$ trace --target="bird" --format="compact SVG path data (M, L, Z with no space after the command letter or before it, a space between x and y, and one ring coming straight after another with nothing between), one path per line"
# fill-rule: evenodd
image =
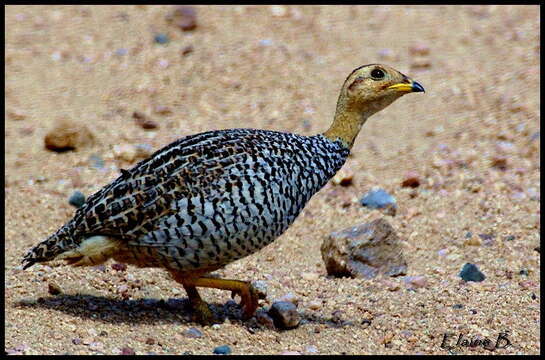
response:
M241 128L210 131L183 137L157 151L128 170L123 169L120 176L89 197L68 222L25 254L22 261L24 270L36 263L60 260L71 266L96 266L111 258L118 262L143 267L165 268L186 291L195 321L205 324L215 322L214 314L198 293L197 287L213 288L231 291L232 297L239 294L243 319L252 318L258 307L258 292L249 281L216 278L210 273L261 249L274 241L292 224L311 197L321 189L345 163L357 136L367 119L405 94L425 91L422 85L389 66L380 64L367 64L354 69L345 80L341 88L333 121L325 132L310 136L270 130Z

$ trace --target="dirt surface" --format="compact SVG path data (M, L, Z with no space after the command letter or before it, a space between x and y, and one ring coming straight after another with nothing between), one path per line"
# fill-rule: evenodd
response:
M240 6L196 7L196 28L186 32L168 18L170 6L7 6L6 10L5 231L5 349L10 353L41 354L121 354L211 354L217 346L228 345L233 354L449 354L538 354L540 350L540 242L539 8L535 6ZM332 119L340 85L352 69L366 63L387 63L423 84L426 94L409 94L367 121L343 170L354 173L352 186L328 185L313 198L291 228L272 245L217 272L225 278L266 281L269 297L260 303L263 308L290 292L296 298L303 321L295 330L268 330L236 319L237 308L225 291L202 289L203 298L225 311L230 321L208 328L191 322L183 290L164 270L114 266L77 268L37 265L24 272L19 265L25 251L55 231L75 212L68 199L76 189L89 196L137 161L134 145L148 153L180 137L212 129L247 127L280 130L309 135L326 130ZM405 277L369 280L327 277L319 247L328 233L385 216L402 240L409 276L422 277L413 284ZM44 148L44 138L63 120L89 130L94 137L76 140L76 150L59 153ZM374 186L382 187L397 199L397 213L394 217L360 206L359 199ZM489 339L494 344L503 331L511 346L491 350L457 344L458 340ZM458 275L465 263L475 264L487 276L483 282L463 282ZM418 178L418 187L401 186L410 176ZM199 338L183 332L193 326L203 333Z

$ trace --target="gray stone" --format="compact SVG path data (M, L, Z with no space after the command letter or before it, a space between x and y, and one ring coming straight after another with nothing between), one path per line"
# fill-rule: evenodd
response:
M470 263L466 263L463 267L459 275L464 281L469 281L480 282L484 280L485 280L486 276L481 272L480 271L476 265Z
M280 301L272 304L271 308L268 313L272 317L275 326L281 329L288 329L297 327L299 325L301 318L298 312L296 307L293 303L285 301Z
M228 355L232 353L231 348L227 345L223 345L215 348L213 351L214 354L223 355Z
M69 204L77 208L81 207L85 202L85 195L79 191L77 190L70 196L69 200Z
M199 330L196 328L192 327L183 331L183 335L190 338L199 338L203 336L203 333Z
M397 206L395 198L384 190L380 188L376 188L371 190L362 197L361 202L362 205L371 209L384 209L386 214L393 216L395 216L396 212Z

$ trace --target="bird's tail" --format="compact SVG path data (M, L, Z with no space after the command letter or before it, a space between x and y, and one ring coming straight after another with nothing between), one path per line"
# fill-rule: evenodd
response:
M44 262L53 260L60 254L77 246L74 240L72 227L70 223L63 226L48 238L31 249L25 254L22 261L24 270L37 263Z

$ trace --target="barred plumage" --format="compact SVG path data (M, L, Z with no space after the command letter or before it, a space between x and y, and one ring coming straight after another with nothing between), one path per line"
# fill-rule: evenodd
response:
M91 265L111 258L141 267L165 267L184 285L195 308L202 312L206 312L194 288L198 286L218 287L241 293L248 311L253 313L257 302L240 281L202 278L204 274L257 251L273 241L290 226L308 201L344 164L356 135L368 116L386 106L404 93L423 90L421 86L389 67L374 64L361 67L352 72L345 82L339 98L335 120L329 130L323 134L308 137L289 133L251 129L236 129L212 131L185 137L167 146L129 170L122 170L121 176L90 197L71 220L46 240L29 251L24 258L26 268L37 262L63 258L73 265ZM376 68L388 74L388 78L381 80L370 74ZM370 90L383 92L381 96L371 94ZM372 96L372 101L364 102Z

